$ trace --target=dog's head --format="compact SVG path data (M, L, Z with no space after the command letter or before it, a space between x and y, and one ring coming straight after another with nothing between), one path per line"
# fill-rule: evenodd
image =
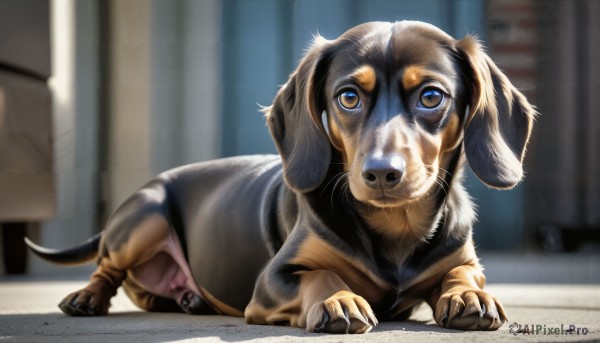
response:
M432 188L452 153L464 141L466 157L473 171L488 186L504 189L513 187L523 176L522 162L535 112L523 96L508 80L483 51L477 40L471 37L456 40L434 26L425 23L404 21L395 23L367 23L351 29L332 42L318 37L286 84L281 88L267 114L268 125L283 161L286 183L297 192L309 192L323 183L330 165L333 148L340 154L352 193L357 200L379 207L390 207L421 198ZM326 116L325 126L321 116L324 112Z

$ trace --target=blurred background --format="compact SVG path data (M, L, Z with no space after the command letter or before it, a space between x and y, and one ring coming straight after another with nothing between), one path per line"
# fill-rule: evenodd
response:
M28 255L22 242L25 233L44 246L59 248L74 246L100 230L109 215L123 200L156 173L184 164L238 154L276 153L258 106L270 104L279 86L285 82L316 33L332 40L351 27L366 21L420 20L433 23L458 39L471 33L482 39L494 61L540 111L525 161L526 180L512 191L489 190L469 173L466 185L479 207L479 220L475 228L475 241L493 282L600 282L600 112L600 1L590 0L229 0L0 0L0 220L4 273L53 274L73 271L48 265Z

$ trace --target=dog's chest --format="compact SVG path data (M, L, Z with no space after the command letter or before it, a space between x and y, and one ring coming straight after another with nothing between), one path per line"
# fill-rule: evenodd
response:
M407 273L412 274L416 273L409 268L407 264L414 250L412 246L404 244L396 240L387 239L378 241L374 250L374 262L377 266L382 278L385 279L392 289L397 290L402 290L405 286L403 280L407 280Z

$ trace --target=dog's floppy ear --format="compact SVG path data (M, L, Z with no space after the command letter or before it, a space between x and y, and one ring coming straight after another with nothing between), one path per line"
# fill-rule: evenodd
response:
M296 192L308 192L313 190L323 182L329 167L331 156L330 142L321 122L321 114L324 109L320 101L326 70L331 54L325 51L329 43L318 36L315 41L287 82L278 92L272 105L265 110L269 129L279 153L282 158L286 183Z
M466 79L471 92L470 111L466 119L464 139L466 156L471 168L481 181L491 187L501 189L508 189L513 187L522 179L523 173L522 163L536 113L523 94L516 89L482 49L478 41L472 37L467 37L457 42L457 49L467 63Z

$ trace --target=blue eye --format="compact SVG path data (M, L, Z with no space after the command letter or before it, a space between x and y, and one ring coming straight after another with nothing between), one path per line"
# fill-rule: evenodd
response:
M360 99L358 94L355 91L349 90L341 93L338 97L337 97L339 105L345 109L350 110L354 109L358 107L360 103Z
M444 98L444 94L439 90L435 88L427 88L422 91L420 98L420 104L424 107L430 109L438 107L442 102Z

